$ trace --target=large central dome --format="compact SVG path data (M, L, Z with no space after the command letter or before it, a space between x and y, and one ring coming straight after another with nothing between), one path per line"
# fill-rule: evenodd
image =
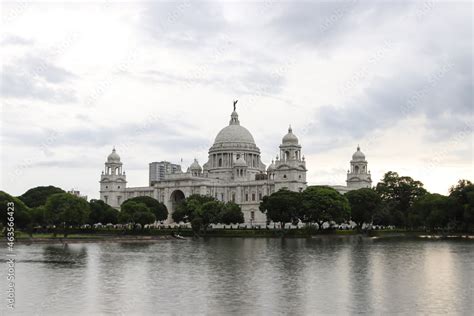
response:
M230 124L226 127L221 130L217 135L214 142L214 145L218 145L226 143L242 143L254 145L256 144L252 135L245 127L241 126L239 121L237 112L234 111L231 116Z

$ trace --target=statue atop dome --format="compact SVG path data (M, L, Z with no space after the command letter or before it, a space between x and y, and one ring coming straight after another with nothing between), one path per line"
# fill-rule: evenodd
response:
M235 113L236 109L236 105L238 102L238 100L234 100L233 103L233 110Z

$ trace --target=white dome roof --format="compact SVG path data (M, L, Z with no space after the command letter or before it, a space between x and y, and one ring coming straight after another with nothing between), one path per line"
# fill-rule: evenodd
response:
M298 138L293 134L291 126L290 126L288 130L288 133L283 137L282 142L284 144L291 144L298 145Z
M275 165L273 159L272 162L267 169L268 172L276 170L275 169Z
M120 161L120 157L116 152L115 148L113 148L112 153L108 155L107 160L107 162L112 163L119 163Z
M365 154L360 151L360 147L358 145L357 150L354 154L353 153L352 160L365 160Z
M202 169L197 160L198 159L194 159L194 162L190 165L189 169L192 170L197 170L201 171Z
M217 135L215 139L214 144L230 143L245 143L255 145L254 139L252 135L245 127L241 126L239 121L237 112L234 111L231 116L230 125L222 129Z

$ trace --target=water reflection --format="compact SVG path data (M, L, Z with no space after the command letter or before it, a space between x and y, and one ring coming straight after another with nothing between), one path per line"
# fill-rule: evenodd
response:
M372 314L398 313L403 314L468 314L473 308L472 304L474 272L473 268L474 244L451 241L373 240L366 238L325 238L307 239L237 239L229 238L201 240L161 241L156 243L130 244L109 243L99 244L43 245L17 246L19 261L17 267L17 313L22 314L58 315L77 314L141 314L150 315L159 313L192 314L351 314L355 313ZM6 253L6 248L0 248L0 256ZM5 281L6 275L3 269L0 277ZM0 314L4 314L5 306L0 306Z

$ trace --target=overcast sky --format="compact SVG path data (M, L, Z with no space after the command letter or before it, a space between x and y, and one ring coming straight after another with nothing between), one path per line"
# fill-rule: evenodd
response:
M473 179L473 7L471 2L437 1L403 2L399 1L295 2L199 2L186 0L174 2L148 2L94 1L88 4L78 2L2 2L1 45L1 189L18 196L33 186L54 185L67 189L74 188L94 199L98 197L100 174L107 156L115 144L124 164L129 186L146 186L148 182L148 162L165 160L178 163L183 159L184 170L196 157L202 165L207 159L207 152L219 130L228 124L233 99L239 99L238 110L241 124L250 130L262 152L262 161L268 165L278 152L278 146L289 125L300 139L307 162L309 184L344 184L350 159L358 144L366 155L375 185L387 171L392 170L422 181L428 190L446 194L449 187L461 178Z

